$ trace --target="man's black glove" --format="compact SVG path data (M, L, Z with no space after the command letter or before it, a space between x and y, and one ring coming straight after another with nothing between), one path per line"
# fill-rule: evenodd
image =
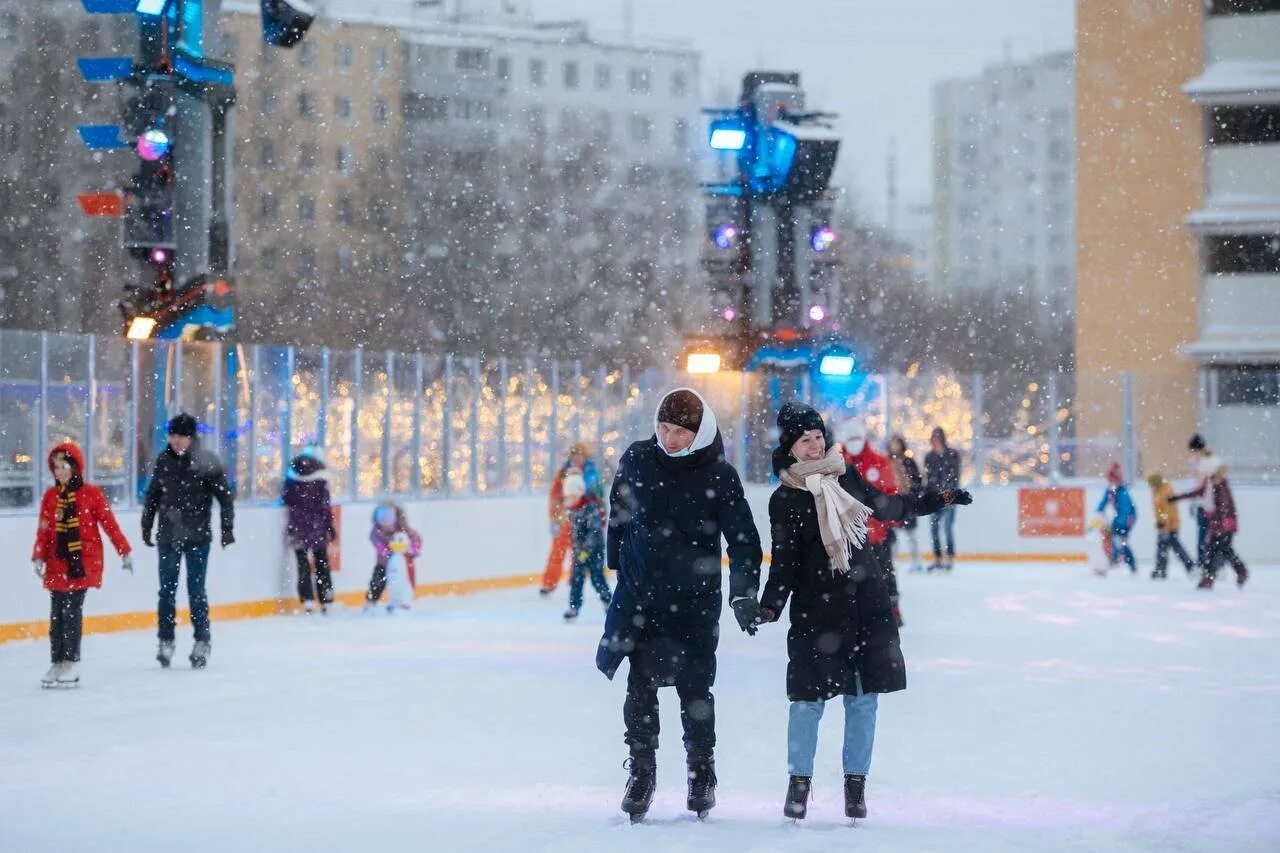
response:
M740 629L753 636L757 633L757 627L762 621L760 606L757 600L753 597L744 597L730 602Z
M972 495L967 490L961 489L956 489L943 492L947 505L970 505L973 501Z
M221 544L224 549L235 543L235 539L231 530L223 530L221 538Z
M142 540L145 546L150 547L154 547L153 535L151 529L142 529Z

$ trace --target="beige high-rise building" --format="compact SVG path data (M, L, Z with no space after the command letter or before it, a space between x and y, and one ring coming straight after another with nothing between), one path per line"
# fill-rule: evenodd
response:
M236 64L241 100L236 109L236 198L238 325L248 339L355 345L377 338L376 325L388 321L369 311L395 305L399 253L403 252L403 165L398 161L403 145L402 112L399 108L406 53L400 29L319 18L301 45L286 51L262 44L258 3L224 3L225 53Z
M1140 448L1139 469L1180 475L1186 470L1186 441L1198 429L1242 476L1273 476L1280 465L1280 153L1280 4L1274 0L1148 0L1119 4L1106 0L1079 0L1077 7L1077 254L1076 357L1079 374L1077 434L1121 437L1128 423ZM1132 418L1126 417L1121 376L1132 374Z

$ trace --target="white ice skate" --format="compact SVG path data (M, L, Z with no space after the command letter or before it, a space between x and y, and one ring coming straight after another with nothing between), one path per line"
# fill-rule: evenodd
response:
M190 657L190 662L193 669L202 669L206 667L210 651L210 643L203 641L195 641Z
M62 663L61 668L56 677L56 685L60 688L65 688L78 686L79 681L78 668L77 662L71 661Z
M169 667L175 651L175 644L171 641L160 641L156 658L162 667L167 669Z
M63 667L63 663L59 662L53 664L41 680L41 686L44 688L50 688L56 685L57 678Z

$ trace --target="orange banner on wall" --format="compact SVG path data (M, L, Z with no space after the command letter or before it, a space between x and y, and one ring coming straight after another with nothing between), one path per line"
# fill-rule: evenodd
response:
M328 557L331 572L341 571L341 522L342 506L336 504L331 506L332 522L335 533L335 537L328 547Z
M1083 488L1020 488L1018 495L1018 532L1021 537L1083 536L1085 532L1085 497Z

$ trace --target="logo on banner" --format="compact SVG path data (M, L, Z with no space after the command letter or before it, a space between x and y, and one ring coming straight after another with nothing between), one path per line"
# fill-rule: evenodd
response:
M1021 537L1066 537L1083 536L1085 532L1085 497L1083 488L1020 488L1018 494L1018 532Z

